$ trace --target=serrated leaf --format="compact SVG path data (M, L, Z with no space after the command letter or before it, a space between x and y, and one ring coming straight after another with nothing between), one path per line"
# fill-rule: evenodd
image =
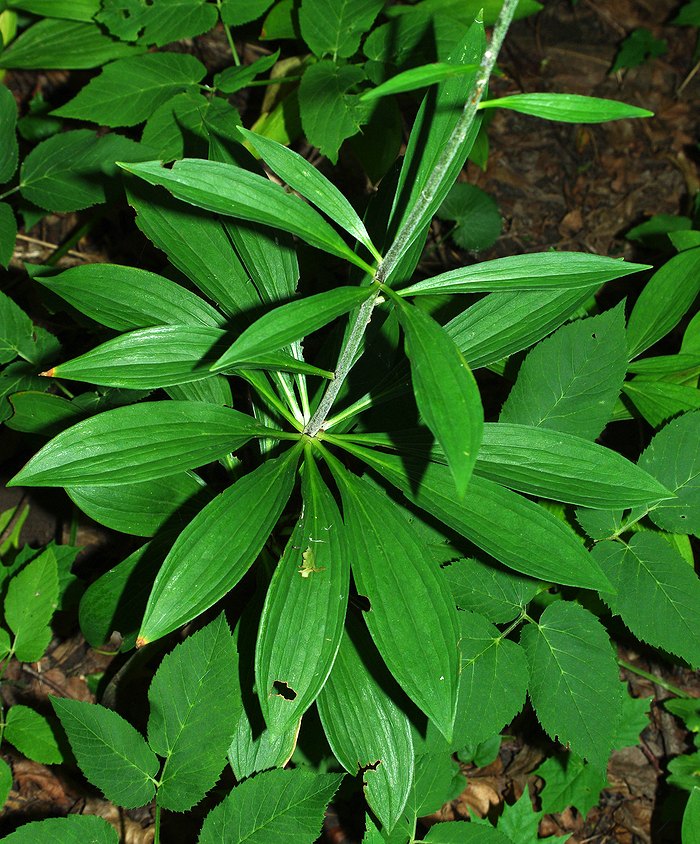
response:
M42 839L59 844L118 844L117 831L103 818L92 815L81 815L73 814L63 818L51 818L43 821L31 822L23 825L4 839L9 844L34 844Z
M0 205L0 266L7 269L14 253L15 244L17 232L17 222L13 210L9 204L2 202Z
M58 763L63 761L63 756L60 750L52 729L45 717L27 706L17 704L10 707L5 716L5 727L4 738L12 744L23 754L34 761L46 764Z
M417 283L401 290L401 296L432 294L499 292L515 290L530 291L592 289L611 280L648 269L648 265L632 263L593 254L572 252L548 252L544 253L532 253L495 259L459 268Z
M700 393L696 385L693 386L636 378L623 384L622 391L631 404L652 427L658 428L670 419L686 413L700 409Z
M640 745L640 735L650 724L650 705L653 697L635 698L628 694L625 684L622 699L622 714L613 743L614 750Z
M623 382L627 366L627 354L622 306L599 315L566 325L530 352L520 368L516 382L501 411L500 421L544 427L590 439L597 437L609 419Z
M607 539L620 533L623 523L624 510L588 510L584 508L577 508L575 512L577 521L589 537L596 540Z
M391 697L392 679L386 677L386 671L374 646L362 626L350 620L344 635L330 676L319 697L317 705L325 733L334 754L346 770L353 775L362 771L367 801L383 825L390 831L400 818L411 790L413 775L413 746L408 718Z
M115 712L99 705L68 699L61 699L51 696L50 701L68 736L72 750L81 769L90 782L102 791L107 799L125 808L136 808L150 802L156 792L155 777L159 769L159 762L140 733Z
M56 556L49 547L11 579L4 602L5 622L14 634L13 647L16 658L23 662L33 662L42 658L51 638L50 622L58 603L58 572Z
M219 844L223 841L235 841L241 844L264 844L273 841L294 840L295 844L313 844L320 832L325 809L341 782L342 774L317 774L305 769L297 769L287 771L275 770L262 773L234 788L224 801L206 816L197 844Z
M303 130L309 141L328 157L333 164L337 163L339 149L343 141L359 133L361 125L369 118L370 107L361 101L358 94L348 93L366 77L360 65L339 65L332 61L322 60L308 67L303 75L299 90L299 103Z
M106 66L100 75L91 81L70 101L53 112L56 116L87 120L107 126L133 126L146 120L158 107L176 94L200 82L207 72L203 64L191 55L162 52L119 60Z
M603 771L610 754L621 711L621 691L615 657L605 629L593 615L576 603L558 600L544 610L537 624L531 624L522 630L520 642L525 651L530 669L529 693L540 723L550 736L570 745L573 750Z
M502 637L499 630L482 616L472 612L458 612L460 631L461 669L459 681L459 691L452 746L458 748L468 744L475 745L499 733L521 710L525 702L529 676L525 654L519 645Z
M547 814L562 812L569 807L575 807L585 819L589 810L598 803L601 791L608 786L607 776L596 767L573 753L559 753L550 757L534 772L546 782L541 794L541 810Z
M0 90L0 184L7 182L11 179L17 169L19 151L16 136L17 108L14 96L6 85L1 85Z
M292 448L278 458L268 461L235 483L206 506L180 534L159 572L153 587L139 634L140 645L160 638L205 611L231 590L254 562L275 525L294 487L299 448ZM201 563L203 558L210 561L204 572ZM176 580L179 588L173 591L172 585Z
M539 590L539 582L498 566L495 562L487 563L475 558L460 558L441 568L456 604L460 609L480 613L493 623L506 623L511 621L523 610Z
M505 108L547 120L571 123L599 123L622 119L652 117L654 112L618 101L574 94L540 93L520 94L483 101L479 104L481 109L492 108Z
M403 304L396 312L405 334L405 349L410 362L414 394L420 413L446 455L447 461L454 479L458 497L462 497L466 490L473 470L482 437L484 414L479 389L466 361L454 343L441 326L422 310Z
M334 465L335 476L341 491L353 576L359 593L369 599L370 609L365 614L365 621L381 655L391 672L408 695L428 716L447 739L451 738L457 695L459 634L456 611L445 583L435 565L426 560L422 545L402 515L382 491L346 471L341 472ZM392 536L391 544L387 544L386 536Z
M682 844L692 844L700 838L700 787L696 787L692 790L684 811L682 826ZM698 17L700 17L700 9L698 9Z
M32 360L34 356L33 352L34 342L33 336L34 326L28 315L9 297L0 292L0 363L7 363L19 356L27 360Z
M330 55L334 58L348 58L357 52L362 35L369 29L383 6L383 0L342 0L342 2L329 3L324 0L302 0L299 12L299 21L302 37L313 53L318 56Z
M141 44L162 46L171 42L200 35L213 27L217 21L217 10L204 0L145 0L102 0L102 10L95 16L95 20L104 25L113 36L125 41L137 41Z
M256 686L259 691L260 704L268 727L275 733L283 733L293 728L318 695L331 670L342 634L349 592L350 560L343 539L343 524L336 504L312 459L306 459L302 483L303 513L274 572L260 620L256 652Z
M597 544L592 553L615 586L620 589L617 595L603 595L604 599L614 613L619 615L637 637L682 657L695 666L700 666L700 582L694 572L677 552L660 536L647 532L641 532L632 536L627 543L605 541Z
M621 41L610 72L615 73L625 68L634 68L644 63L647 58L656 58L667 52L667 43L665 39L656 39L648 29L641 27L635 29L625 38Z
M455 226L450 233L452 240L459 246L471 252L475 252L489 248L495 243L502 231L503 221L496 202L489 194L474 185L463 183L455 183L437 212L439 219L454 220Z
M285 192L283 188L266 178L234 165L198 159L184 159L175 163L171 169L163 168L159 162L147 162L137 165L124 165L124 169L152 184L164 186L177 198L209 211L282 229L298 236L313 246L331 253L372 272L371 268L348 247L337 232L312 208L297 197Z
M7 800L13 785L13 777L12 770L8 764L4 759L0 759L0 798L3 806ZM33 843L36 839L32 838ZM27 842L29 839L25 839Z
M510 838L488 824L467 823L463 821L453 821L449 822L439 823L432 826L423 840L432 844L514 844Z
M164 657L149 687L150 714L148 724L148 741L151 748L165 760L159 779L157 803L167 809L179 812L186 811L201 800L215 784L226 763L226 753L234 731L230 715L236 701L235 687L230 668L235 657L234 642L223 614L207 626L191 635Z
M684 534L689 533L700 534L700 413L695 412L683 415L667 424L652 440L648 447L639 458L639 466L655 477L677 495L675 499L661 503L651 511L650 517L657 526L670 532Z
M249 416L229 408L194 402L156 401L109 410L83 421L62 432L41 449L11 481L9 485L41 486L108 485L149 480L171 475L206 464L240 447L252 437L265 433L266 429Z

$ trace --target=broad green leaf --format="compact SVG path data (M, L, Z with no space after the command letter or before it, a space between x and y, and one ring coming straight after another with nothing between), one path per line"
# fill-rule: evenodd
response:
M9 297L0 292L0 363L6 363L12 361L18 356L26 360L33 361L34 357L34 340L33 336L34 326L28 315Z
M682 844L692 844L700 839L700 787L696 787L692 790L684 811L682 826Z
M668 376L691 377L700 373L700 353L685 353L642 358L629 363L628 372L653 378Z
M576 321L559 329L553 336L543 341L530 352L520 368L516 382L501 411L500 421L548 428L590 439L597 437L609 419L625 375L627 364L623 309L619 306L600 315Z
M200 82L207 72L205 68L193 55L161 52L119 60L107 65L99 76L92 80L70 101L53 112L57 116L87 120L107 126L133 126L146 120L158 107L176 94Z
M545 253L533 253L496 259L471 265L450 271L402 289L399 294L406 296L433 294L500 292L515 290L529 291L554 289L563 290L590 289L608 281L648 269L648 265L636 264L593 254L572 252L549 252Z
M260 299L229 239L221 222L213 216L176 201L165 192L138 185L139 190L128 191L129 202L137 212L136 224L153 243L166 254L170 262L186 276L228 316L235 316L259 306Z
M546 813L564 812L568 807L575 807L584 819L592 807L598 803L601 791L608 786L607 776L598 767L571 753L552 755L536 769L536 774L546 782L541 794L542 801L541 808Z
M477 64L458 65L436 62L426 64L402 72L374 88L365 92L360 96L363 102L371 101L390 95L411 91L438 83L449 77L472 73L479 68Z
M137 41L141 44L162 46L171 42L200 35L213 27L217 21L217 9L203 0L102 0L102 10L95 16L95 20L106 27L110 34L124 41Z
M150 714L148 724L148 741L151 748L165 760L159 779L157 803L167 809L178 812L186 811L201 800L216 783L226 763L226 754L233 732L231 711L236 702L235 684L231 674L231 664L235 657L235 646L225 617L222 613L215 621L188 637L163 659L149 688Z
M337 759L352 776L359 772L363 775L365 795L370 806L383 825L391 830L402 815L411 789L413 777L413 746L409 719L391 698L392 683L371 640L360 624L349 621L350 626L346 629L331 674L318 699L318 710L327 739Z
M584 508L577 508L575 512L577 521L589 537L595 540L607 539L622 532L624 510L588 510Z
M10 844L34 844L42 840L54 842L54 844L118 844L118 835L112 826L103 818L93 815L83 815L73 814L63 818L51 818L47 820L27 823L21 826L14 832L3 839Z
M675 494L676 498L659 504L649 515L652 520L659 528L678 534L700 534L700 412L686 414L668 423L652 440L648 447L639 458L639 466L656 478Z
M459 612L461 667L459 679L459 691L452 747L459 748L467 744L476 745L501 731L515 717L525 704L528 681L528 667L524 652L519 645L502 637L499 630L479 614L470 612Z
M537 623L529 624L521 633L520 642L526 653L530 671L529 693L540 723L552 738L569 745L575 753L590 760L599 769L605 769L621 713L622 697L615 656L605 629L594 616L578 604L567 601L558 601L547 607Z
M668 770L669 774L667 780L669 786L686 790L690 792L694 789L697 784L700 773L700 752L686 753L673 758L668 764Z
M325 0L302 0L299 12L299 24L303 39L314 54L320 57L330 55L334 60L338 58L349 58L357 52L362 35L371 28L372 24L384 5L383 0L344 0L330 3Z
M351 250L336 231L312 208L297 197L285 192L283 188L266 178L233 165L197 159L185 159L175 163L171 169L164 168L157 162L148 162L138 165L124 165L124 169L152 184L164 186L177 198L209 211L282 229L298 236L310 244L353 263L370 272L371 268Z
M478 475L524 493L599 509L626 508L672 498L674 494L651 475L616 452L571 434L523 425L502 422L486 424L475 468Z
M447 803L459 796L467 786L467 780L461 773L458 763L452 759L449 750L449 745L444 744L439 750L416 755L414 766L414 780L412 790L406 805L405 815L414 829L417 819L438 811Z
M473 822L455 821L434 824L422 840L430 844L513 844L513 840L488 824L477 824Z
M114 530L133 535L150 537L171 523L184 523L194 516L213 495L209 488L195 475L189 472L181 473L113 487L75 485L66 488L66 492L74 503L92 519Z
M63 758L52 729L45 717L27 706L21 705L15 705L10 707L5 716L5 725L4 738L12 744L29 759L46 764L50 764L62 762Z
M107 264L87 264L71 268L53 276L36 276L36 280L83 313L101 324L118 331L125 331L159 325L223 326L224 318L200 297L169 279L143 269Z
M27 433L37 434L47 437L53 436L71 424L81 420L85 414L71 401L58 395L33 391L15 392L9 400L14 414L5 423L9 428Z
M0 759L0 800L2 800L2 805L4 805L7 800L13 785L13 775L12 770L8 764L4 759ZM31 842L34 844L36 839L32 837ZM25 838L25 842L30 840L29 838ZM18 841L16 837L14 841Z
M627 326L629 355L630 359L636 357L670 332L689 309L700 292L700 249L696 248L679 253L666 262L652 277L641 292L632 310Z
M233 399L230 384L225 376L215 376L215 377L168 387L164 390L172 400L198 401L222 406L229 406L233 405Z
M11 179L17 169L19 151L16 137L17 105L14 97L10 90L4 85L0 85L0 184L7 182Z
M602 590L611 589L610 583L572 530L563 522L538 505L490 481L473 476L464 499L457 501L448 467L438 464L415 464L398 457L352 446L350 450L401 490L407 499L432 515L507 566L531 577L562 584ZM527 536L527 543L523 543L522 536Z
M696 385L687 385L637 378L624 382L622 390L625 396L647 422L654 428L658 428L670 419L700 409L700 393Z
M8 203L0 202L0 266L7 269L14 253L15 244L17 232L17 221L11 207Z
M67 486L82 485L101 486L150 480L176 474L205 464L239 448L253 436L264 434L267 430L251 417L235 410L202 403L169 401L165 400L121 407L101 413L79 423L64 431L42 448L12 480L9 484L31 486Z
M304 73L299 90L299 103L303 130L310 143L317 147L333 164L337 163L339 150L343 141L359 133L361 125L369 118L369 107L361 102L359 95L350 92L366 77L360 65L339 65L332 61L323 60L309 66Z
M599 123L614 120L631 118L652 117L653 112L618 101L573 94L532 93L534 94L519 94L480 102L480 108L504 108L553 121L573 123Z
M447 582L456 604L460 609L480 613L493 623L508 623L519 615L539 590L538 582L501 567L493 561L488 563L475 558L460 558L440 567Z
M220 9L221 18L223 22L232 26L239 26L257 19L273 4L274 0L248 0L244 5L238 0L221 0Z
M125 808L135 808L148 804L156 793L155 778L159 769L159 761L140 733L117 713L102 706L75 700L53 697L49 699L68 737L71 747L81 770L92 784L101 790L107 799Z
M382 260L373 244L363 222L347 199L336 187L302 156L287 147L261 135L242 128L239 131L259 154L268 166L292 188L298 192L359 241L370 251L377 260Z
M87 69L100 66L111 61L143 52L145 48L124 43L111 38L95 23L50 19L44 19L27 29L0 54L0 68L33 70L64 69Z
M276 770L264 772L234 788L221 804L206 816L197 844L220 844L225 841L241 844L267 844L274 841L292 841L296 844L313 844L320 832L326 807L339 787L343 774L317 774L303 768L287 771Z
M660 536L645 531L634 534L626 543L607 541L597 543L592 553L618 591L617 595L602 595L604 600L615 614L620 615L625 623L639 639L680 656L695 666L700 666L700 582L694 572L677 552Z
M299 449L294 447L275 460L270 460L239 480L209 503L180 534L159 572L153 587L139 634L139 645L160 638L205 611L231 590L254 562L275 525L291 494L294 485ZM209 560L206 569L202 570L202 560ZM178 589L173 591L172 582L178 582Z
M538 832L540 822L543 817L543 811L535 811L528 787L525 788L521 797L513 804L504 803L502 814L498 820L498 831L501 832L515 844L539 844L540 839Z
M94 14L100 10L100 0L7 0L6 6L10 9L28 12L32 14L48 17L87 22L92 21Z
M445 325L445 330L452 338L473 369L495 363L509 355L527 348L560 326L586 302L595 291L595 287L576 291L527 291L504 293L493 293L479 300Z
M275 733L283 733L293 727L317 697L331 670L342 636L349 591L350 559L342 537L343 525L338 508L312 459L306 459L302 483L303 512L289 540L284 553L275 570L260 619L256 652L256 685L267 726Z
M394 7L391 11L398 13L410 12L412 14L429 12L431 14L438 14L444 12L468 26L473 20L481 15L486 26L491 26L495 23L501 10L502 4L501 0L423 0L413 6L402 6ZM534 14L542 9L542 4L533 0L520 0L514 15L514 20L518 20L527 16Z
M436 565L426 559L423 547L411 527L383 491L349 473L338 469L335 474L343 499L343 518L346 526L353 576L359 593L369 599L370 607L364 617L375 644L389 669L406 693L433 722L447 739L451 738L456 704L459 659L457 614L446 584Z
M655 38L651 31L644 27L640 27L632 31L620 44L612 66L609 71L611 74L616 73L623 69L637 67L650 58L656 58L666 53L667 49L667 43L665 39Z
M478 387L466 361L457 347L441 326L422 310L409 305L398 307L397 315L405 334L405 350L410 362L414 394L421 415L443 450L454 479L458 497L465 493L473 470L482 437L484 414Z
M238 337L226 352L219 357L215 365L217 370L229 368L242 361L265 355L283 348L317 330L338 317L359 306L374 293L371 287L338 287L325 292L303 298L281 305L259 318Z
M280 49L269 55L265 55L248 65L242 66L230 66L214 76L214 85L220 91L226 94L232 94L245 87L258 76L274 67L280 56Z
M474 185L457 182L452 188L436 213L440 219L454 221L456 225L450 232L450 236L457 245L471 252L476 252L490 248L495 243L502 231L503 221L496 202L489 194Z
M51 639L50 621L58 604L58 571L56 558L51 548L47 549L11 579L4 602L5 621L14 635L13 647L16 658L22 662L33 662L41 659Z

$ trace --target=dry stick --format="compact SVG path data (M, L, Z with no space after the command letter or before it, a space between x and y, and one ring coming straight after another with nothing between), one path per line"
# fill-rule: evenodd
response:
M504 0L498 19L494 28L490 46L485 52L471 93L460 117L437 163L420 194L418 199L398 233L394 241L378 267L373 280L376 284L385 283L424 222L424 211L436 196L475 119L479 106L519 0ZM329 385L315 413L304 430L307 435L314 436L321 430L343 383L354 363L373 310L378 302L380 291L378 285L372 296L362 304L338 361L334 379Z

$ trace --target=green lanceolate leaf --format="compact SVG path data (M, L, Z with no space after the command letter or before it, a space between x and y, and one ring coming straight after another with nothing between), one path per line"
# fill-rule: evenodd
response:
M108 264L88 264L68 269L57 275L47 277L37 276L36 280L83 313L103 325L119 331L125 331L152 326L169 324L218 327L224 323L224 317L200 297L174 282L161 276L142 269Z
M475 468L476 474L524 493L599 509L619 507L626 508L673 498L673 493L648 473L616 452L576 436L543 428L507 423L491 423L484 426L484 433Z
M638 378L623 383L622 391L629 402L652 427L658 428L670 419L700 409L700 392L697 387L697 378L693 379L696 384L688 385Z
M150 53L145 55L120 60L107 65L99 76L88 83L75 98L53 112L57 116L88 120L105 126L132 126L144 121L160 106L176 94L199 83L206 74L206 69L194 56L176 53Z
M238 842L248 844L265 844L273 841L294 840L295 844L313 844L320 832L326 807L340 785L342 774L317 774L302 768L288 771L275 770L265 772L235 787L224 801L206 816L197 844L220 844L224 841Z
M294 485L299 450L296 446L278 458L268 461L221 493L198 514L179 536L156 578L148 603L139 635L139 644L145 644L163 636L205 611L234 587L256 559L288 500ZM202 570L202 560L210 561L206 568ZM172 589L176 581L179 589Z
M401 816L410 793L413 777L413 746L409 719L391 698L392 686L377 652L362 625L349 620L349 626L344 635L331 674L318 699L318 708L325 733L334 754L346 770L353 775L362 771L367 801L383 825L390 831Z
M470 479L481 441L484 415L478 387L465 359L444 329L426 313L411 306L403 305L398 308L397 315L405 333L406 353L410 361L414 393L420 413L442 448L455 481L458 496L463 496Z
M58 571L55 553L49 548L28 564L17 574L10 581L4 603L5 621L14 635L13 648L16 658L23 662L33 662L42 658L51 638L51 630L49 624L58 604Z
M522 631L520 642L526 653L530 670L529 693L540 722L550 736L570 745L572 750L603 769L607 763L621 712L621 689L614 652L605 630L595 617L575 602L558 601L545 609L537 624L530 624Z
M9 844L34 844L41 839L63 844L118 844L118 836L113 827L105 819L92 815L69 815L64 818L52 818L42 821L28 823L23 825L4 839Z
M155 777L159 769L158 759L139 732L115 712L99 705L74 700L51 697L51 703L66 733L79 766L90 782L101 790L107 799L125 808L133 808L146 805L156 793Z
M630 263L594 254L570 252L533 253L496 259L460 268L417 283L401 290L401 296L462 293L501 292L512 290L538 290L557 289L562 290L589 289L594 285L601 285L611 280L651 268L647 265Z
M261 135L242 128L238 130L259 154L268 166L293 189L297 191L337 224L363 244L378 261L381 257L372 243L364 224L350 203L339 190L302 156L287 147Z
M449 77L472 73L477 70L479 66L475 64L458 65L436 62L412 68L401 73L362 94L361 98L363 102L372 101L390 95L411 91L438 83Z
M235 684L231 674L231 665L235 657L234 642L223 613L216 620L187 638L162 660L149 689L150 714L148 724L148 741L151 748L165 759L157 795L158 804L172 811L187 811L214 786L226 763L226 754L233 732L231 712L236 702Z
M263 315L240 335L229 348L216 362L216 369L220 370L233 366L238 362L277 351L317 330L343 314L359 306L374 293L371 287L340 287L325 292L284 304Z
M652 510L650 517L658 527L676 534L700 534L700 412L686 414L668 423L653 439L639 459L639 466L656 478L675 494L676 498L662 503Z
M691 306L700 292L700 249L696 248L679 253L669 260L654 274L637 299L630 315L627 331L628 337L629 357L633 358L653 345L672 330Z
M549 120L572 123L598 123L621 119L633 118L652 117L654 112L614 100L571 94L534 93L514 95L480 102L480 108L505 108Z
M516 571L538 579L590 589L611 590L610 583L572 530L564 523L538 505L490 481L473 476L464 499L456 500L453 483L447 466L431 463L418 465L399 457L354 446L347 448L399 488L408 499L468 539L493 557ZM527 544L521 539L527 535Z
M113 409L85 420L64 431L42 448L12 480L9 484L31 486L108 485L144 481L171 475L206 464L240 447L252 437L266 433L267 429L249 416L232 409L202 403L167 401L157 401Z
M626 372L627 360L623 311L621 306L597 316L577 321L559 329L553 336L543 341L529 353L519 371L517 380L501 412L500 421L544 427L590 439L596 438L610 418Z
M382 491L351 474L336 468L336 478L341 490L353 576L359 592L369 600L370 608L365 615L366 623L378 649L389 669L407 694L428 716L449 740L452 732L457 692L459 632L454 604L437 566L427 559L420 541L402 515Z
M280 55L280 49L271 54L263 56L246 66L230 66L214 76L214 84L218 90L226 94L232 94L248 86L255 77L271 69L278 62Z
M339 511L312 458L305 459L302 483L303 513L292 534L271 581L260 622L256 651L256 684L265 721L272 731L279 734L291 729L317 697L331 670L341 640L349 592L350 557L343 541L343 526Z
M313 209L297 197L286 193L282 187L261 176L234 165L196 159L185 159L175 163L171 170L164 168L157 162L149 162L139 165L124 165L124 169L152 184L164 186L177 198L210 211L279 228L296 235L310 244L356 264L371 273L371 268L348 247L337 232Z
M100 0L7 0L7 7L14 10L25 11L32 14L61 19L87 22L92 21L93 17L100 7Z
M46 764L55 764L64 760L51 727L43 715L24 705L15 705L10 707L5 716L5 725L4 738L12 744L23 754L34 761Z
M695 666L700 665L700 581L686 561L661 536L645 531L633 535L627 543L606 541L598 543L593 550L594 556L618 591L618 595L603 595L604 599L614 613L618 614L638 638L676 654Z
M0 184L7 182L11 179L17 169L19 150L16 136L17 108L13 93L3 84L0 88Z
M200 35L215 26L217 19L217 10L205 0L141 0L102 0L102 10L94 17L98 22L106 27L114 37L127 41L137 41L142 44L162 46L171 42Z
M358 49L362 34L370 29L374 20L384 4L381 0L346 0L340 3L328 3L323 0L303 0L299 12L299 24L303 39L316 56L330 55L334 59L351 57Z

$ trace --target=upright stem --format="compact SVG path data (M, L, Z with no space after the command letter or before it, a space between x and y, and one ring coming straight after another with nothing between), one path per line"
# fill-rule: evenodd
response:
M504 0L500 13L492 34L491 44L485 52L471 93L460 117L437 163L404 223L399 230L394 241L375 272L374 282L385 283L423 224L425 209L431 204L438 192L473 123L500 50L517 6L518 0ZM305 430L308 435L314 436L320 431L345 379L353 365L374 308L378 302L379 290L359 308L353 327L339 356L334 380L329 385L316 411Z
M229 25L224 22L221 10L221 0L216 0L220 18L232 55L235 65L239 67L241 63L235 45Z
M160 844L160 836L161 814L161 807L156 802L155 811L155 816L154 839L154 844Z

